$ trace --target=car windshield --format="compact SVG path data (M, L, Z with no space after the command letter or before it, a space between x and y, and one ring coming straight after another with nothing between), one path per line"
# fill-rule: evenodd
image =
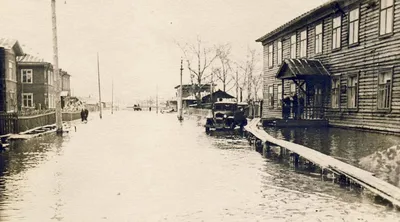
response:
M222 111L227 110L232 110L234 109L234 105L232 104L215 104L214 106L214 110Z

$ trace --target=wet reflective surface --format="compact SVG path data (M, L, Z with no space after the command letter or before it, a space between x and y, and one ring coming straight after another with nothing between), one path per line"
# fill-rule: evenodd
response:
M400 144L400 137L398 136L369 132L338 128L319 128L315 127L305 128L279 128L269 127L264 129L272 136L306 146L307 147L314 149L353 165L361 166L359 162L361 158L372 154L377 151L385 150L395 145Z
M288 167L273 160L262 158L260 154L251 149L246 140L233 136L209 136L204 133L203 122L195 118L185 119L183 123L178 122L175 114L158 114L146 112L119 111L112 115L105 115L101 121L93 113L88 124L77 124L77 131L63 137L47 136L12 145L11 150L0 154L0 221L399 221L400 214L383 206L374 204L365 196L312 176L301 174Z

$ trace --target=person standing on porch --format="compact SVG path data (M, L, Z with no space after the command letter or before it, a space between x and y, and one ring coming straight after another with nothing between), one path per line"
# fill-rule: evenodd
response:
M303 96L302 95L299 99L299 119L304 119L303 112L304 114L304 109L305 101Z
M291 105L290 107L291 101L289 97L290 96L287 96L282 100L283 106L282 110L283 114L283 119L289 119L291 110Z
M297 94L293 94L292 99L292 111L293 117L294 119L298 119L298 98Z

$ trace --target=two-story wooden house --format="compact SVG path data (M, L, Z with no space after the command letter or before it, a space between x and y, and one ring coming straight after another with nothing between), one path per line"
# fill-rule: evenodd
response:
M275 117L282 118L282 103L282 99L296 94L296 108L302 107L297 118L323 118L329 120L329 124L335 126L356 127L396 132L400 132L400 76L400 0L332 0L286 23L256 40L262 43L264 50L264 104L262 118L268 118Z
M17 72L16 68L17 64L16 59L17 56L22 56L24 53L17 40L6 39L4 38L0 38L0 112L13 112L17 111L18 107L17 102Z
M19 85L18 89L19 95L19 99L20 109L50 109L55 108L56 90L56 81L54 73L52 64L44 61L44 60L31 55L25 55L17 58L18 62L18 77L17 77Z

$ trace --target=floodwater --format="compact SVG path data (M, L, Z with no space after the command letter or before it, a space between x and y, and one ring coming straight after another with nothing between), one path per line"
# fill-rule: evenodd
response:
M385 162L383 162L382 158L376 158L385 154L391 147L400 145L400 136L371 132L339 128L318 127L300 128L282 128L268 127L264 129L272 136L309 147L336 158L342 161L359 167L372 172L376 173L377 176L394 185L400 187L399 176L395 170L388 169L382 170L385 166L391 168L400 170L400 162L393 158ZM378 165L381 166L376 168L370 167L371 163L366 163L365 159L369 156L368 161L374 161L373 165Z
M104 115L101 121L95 114L91 114L88 124L76 124L77 132L73 132L61 138L53 135L14 144L10 150L0 154L0 221L162 221L358 221L400 221L400 212L373 203L369 198L316 177L301 174L288 167L273 160L264 159L260 154L251 149L246 140L238 138L215 137L206 135L202 126L203 122L195 118L185 119L182 123L178 122L175 114L157 114L153 112L118 111L111 115Z

